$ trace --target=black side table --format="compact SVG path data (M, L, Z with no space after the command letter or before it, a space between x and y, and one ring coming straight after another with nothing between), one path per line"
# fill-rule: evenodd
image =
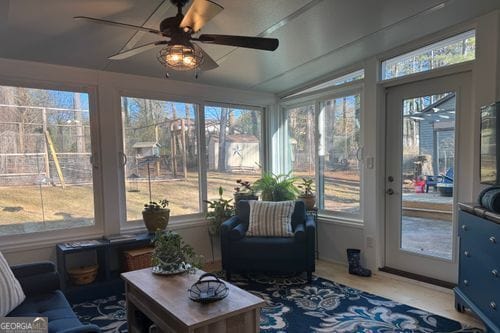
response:
M314 207L313 209L308 209L306 210L306 214L312 217L313 217L316 226L315 231L316 232L315 239L315 249L316 259L319 259L319 255L318 238L318 208Z

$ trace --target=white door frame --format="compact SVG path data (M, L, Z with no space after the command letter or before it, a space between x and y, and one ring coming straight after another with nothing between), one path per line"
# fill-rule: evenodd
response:
M386 89L386 125L385 152L386 156L384 184L386 189L391 188L395 191L395 195L386 195L385 202L385 266L396 269L448 282L456 282L458 274L457 256L456 203L460 201L470 201L472 190L471 182L473 171L473 162L474 143L473 136L476 132L474 128L474 117L476 113L471 110L471 83L472 75L470 71L406 83ZM455 148L455 176L453 224L453 252L452 261L406 251L400 249L401 207L401 169L396 164L400 162L401 146L401 133L394 134L390 140L394 142L394 137L400 137L395 144L390 145L388 131L392 128L388 122L392 119L399 119L402 111L402 99L432 95L451 91L456 93ZM395 177L395 182L391 184L386 180L389 175ZM398 157L396 162L391 163L390 155Z

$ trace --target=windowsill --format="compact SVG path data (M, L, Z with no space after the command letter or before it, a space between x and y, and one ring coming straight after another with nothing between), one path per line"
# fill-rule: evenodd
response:
M20 251L26 251L44 248L54 247L59 243L71 241L94 239L102 238L104 234L102 231L95 230L95 228L82 230L82 229L65 230L65 232L55 236L50 233L37 233L9 236L9 241L2 240L0 250L5 253L10 253ZM167 230L180 230L194 228L198 228L208 226L206 221L201 215L197 214L196 215L186 216L176 218L168 224ZM122 225L122 233L126 234L139 233L143 233L147 231L142 221L134 221L129 225ZM74 232L68 235L68 231Z
M318 214L318 223L330 224L337 225L354 228L360 229L364 229L364 224L363 220L352 218L341 217L329 215L322 214Z

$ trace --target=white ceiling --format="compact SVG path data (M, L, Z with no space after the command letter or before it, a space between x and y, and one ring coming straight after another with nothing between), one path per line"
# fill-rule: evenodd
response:
M409 41L500 8L500 0L277 0L214 0L226 8L202 29L202 33L214 33L255 36L262 34L280 39L280 46L275 52L271 52L212 45L202 45L206 52L219 63L219 68L201 74L197 81L201 83L278 93L292 89L312 80ZM135 74L154 77L163 77L165 72L156 60L157 50L152 50L126 60L110 61L106 58L122 49L135 33L128 30L73 20L73 16L79 15L107 19L137 25L145 25L157 29L161 18L175 15L176 9L171 5L164 5L165 13L147 20L163 0L0 0L0 57ZM194 74L174 72L172 78L180 80L195 81ZM136 45L155 40L155 36L142 35Z

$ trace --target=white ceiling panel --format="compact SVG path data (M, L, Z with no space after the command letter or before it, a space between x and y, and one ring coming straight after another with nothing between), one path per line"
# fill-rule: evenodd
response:
M274 52L263 51L214 45L200 45L219 64L219 68L201 74L197 81L202 83L279 93L298 87L305 83L408 41L473 18L500 7L500 0L255 0L214 0L224 7L223 11L203 27L201 33L225 34L255 36L263 35L280 39L280 47ZM0 36L0 57L34 61L157 77L163 77L166 71L155 59L160 48L120 61L110 61L106 58L127 47L157 40L156 36L113 27L74 20L73 16L81 15L156 28L163 18L176 15L176 7L165 0L0 0ZM193 73L171 73L171 79L195 81Z

